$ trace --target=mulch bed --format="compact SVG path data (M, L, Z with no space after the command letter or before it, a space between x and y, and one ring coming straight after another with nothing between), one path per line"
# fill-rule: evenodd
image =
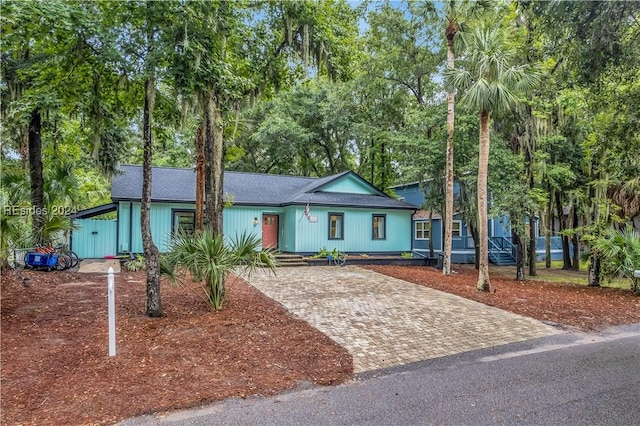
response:
M495 273L490 274L491 292L481 292L476 289L478 273L471 265L454 265L455 272L448 276L444 276L441 271L431 267L411 266L372 265L365 267L377 272L446 292L512 312L568 328L576 328L583 331L595 331L614 326L640 322L640 298L629 290L589 287L582 285L566 283L552 283L534 280L518 281L511 277Z
M273 394L292 388L304 381L325 385L342 383L353 377L352 359L347 351L306 323L288 314L283 307L240 280L228 286L228 300L220 313L211 311L198 284L193 283L186 287L161 286L165 318L153 319L144 316L145 276L143 272L116 274L117 326L117 356L108 357L107 281L105 275L64 272L3 271L1 283L1 386L1 423L10 425L109 424L137 415L198 406L232 397ZM618 325L640 322L640 299L629 291L533 281L520 282L498 274L491 274L492 292L486 293L476 291L477 272L471 267L456 265L456 272L448 277L432 267L404 266L368 266L372 270L568 328L590 331Z
M239 279L228 287L228 300L221 312L211 312L197 283L186 287L161 286L165 318L152 319L145 316L145 273L123 273L116 276L116 294L117 356L108 357L107 279L105 275L63 272L3 271L1 288L2 424L12 425L109 424L135 415L194 406L231 397L245 397L251 395L269 395L289 389L304 381L325 385L341 383L351 378L353 373L352 359L346 350L303 321L293 317L281 306Z

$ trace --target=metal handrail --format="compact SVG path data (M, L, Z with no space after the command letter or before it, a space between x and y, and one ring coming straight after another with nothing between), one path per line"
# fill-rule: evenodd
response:
M427 259L428 257L428 256L419 252L415 250L412 250L412 254L422 258Z

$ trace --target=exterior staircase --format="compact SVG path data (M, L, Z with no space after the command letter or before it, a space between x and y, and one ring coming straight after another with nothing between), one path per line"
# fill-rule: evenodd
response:
M308 266L308 263L305 261L303 256L295 254L277 252L275 255L276 263L279 267L291 267L304 266Z
M491 263L498 265L504 265L502 266L511 265L516 265L516 260L509 251L489 251L489 259Z
M512 242L503 237L489 237L489 261L497 265L516 265L516 259L514 255L515 251L515 248Z

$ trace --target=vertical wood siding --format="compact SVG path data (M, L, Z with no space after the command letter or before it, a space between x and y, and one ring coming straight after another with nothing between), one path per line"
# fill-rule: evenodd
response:
M229 238L234 238L244 233L257 235L261 241L262 228L262 214L275 214L279 215L279 244L281 244L283 224L283 208L271 208L248 206L232 206L226 207L223 211L223 231L225 236ZM258 222L256 226L253 223L255 218Z
M72 237L71 248L79 257L84 259L93 258L103 258L106 256L113 256L117 255L116 238L117 221L111 220L77 219L73 222L77 228L73 230Z
M296 223L295 252L314 253L323 247L329 250L337 249L341 251L353 253L402 252L411 250L411 211L387 210L369 210L349 208L330 208L313 206L309 214L318 218L317 223L311 223L305 218ZM338 240L329 239L329 212L344 214L344 239ZM386 214L386 240L373 240L372 236L373 222L373 214ZM294 208L295 217L301 217L304 211L304 207Z
M126 252L130 250L134 253L143 253L140 219L141 215L141 204L138 202L132 202L133 214L130 215L130 202L120 202L118 213L119 217L119 225L118 236L119 246L118 250L121 252ZM150 216L151 231L154 243L158 248L162 252L166 251L171 235L173 223L172 211L176 209L179 210L194 210L195 206L191 204L165 203L153 203L151 207Z
M318 218L318 223L311 223L304 215L304 206L294 206L283 208L277 208L257 206L233 206L223 209L223 225L225 236L232 238L243 233L255 234L261 239L262 214L277 214L279 218L279 250L289 252L314 253L323 247L331 250L335 248L344 252L357 253L399 252L410 251L412 234L411 211L391 210L369 210L349 208L341 208L311 207L311 215ZM119 208L119 252L128 251L129 245L134 253L143 252L140 225L140 203L132 203L133 213L130 217L130 202L121 202ZM172 209L193 210L193 204L153 203L151 210L151 225L154 242L161 252L166 251L172 229ZM329 240L328 212L344 213L344 240ZM386 240L372 240L372 214L386 214ZM253 225L254 218L258 218L258 225ZM131 228L131 244L129 244L129 234ZM132 216L132 224L128 223Z
M367 185L355 176L350 175L322 187L322 191L327 192L352 193L350 194L374 194L370 186Z

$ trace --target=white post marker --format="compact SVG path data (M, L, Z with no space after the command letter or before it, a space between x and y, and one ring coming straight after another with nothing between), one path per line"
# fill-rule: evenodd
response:
M109 356L116 356L115 321L115 294L114 275L114 271L112 267L109 267L108 274L108 310L109 332Z

